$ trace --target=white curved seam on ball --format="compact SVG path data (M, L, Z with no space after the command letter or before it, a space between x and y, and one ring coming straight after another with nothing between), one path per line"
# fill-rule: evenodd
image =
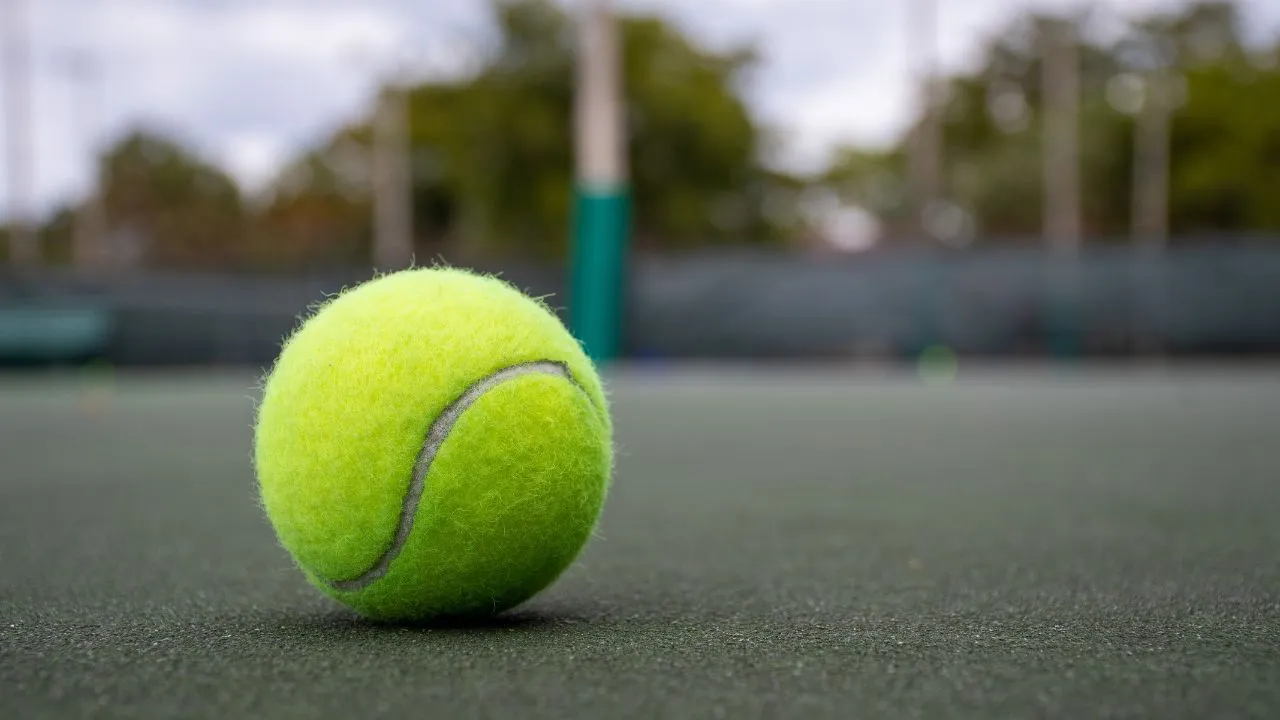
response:
M355 578L347 580L325 580L334 590L353 591L366 588L387 574L392 563L403 549L409 538L425 488L427 475L438 452L462 414L486 393L506 381L520 377L539 374L563 377L582 390L566 364L558 361L533 361L509 366L493 373L472 384L433 421L415 461L412 479L404 501L393 541L371 568Z

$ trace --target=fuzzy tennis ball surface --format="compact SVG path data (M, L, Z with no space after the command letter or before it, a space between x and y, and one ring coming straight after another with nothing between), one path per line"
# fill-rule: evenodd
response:
M604 388L590 360L562 324L546 307L498 279L458 269L412 269L377 278L337 296L314 313L287 341L264 385L255 428L254 459L262 503L281 543L314 586L367 617L380 620L413 620L498 613L526 601L552 583L575 559L593 531L606 497L612 466L612 429Z

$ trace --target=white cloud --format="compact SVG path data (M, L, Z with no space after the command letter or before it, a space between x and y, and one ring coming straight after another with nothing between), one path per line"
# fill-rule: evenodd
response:
M405 43L402 30L391 16L368 7L353 7L319 11L306 6L274 6L265 4L244 8L233 14L226 24L226 36L240 51L263 57L274 57L289 61L302 61L325 64L355 62L370 62L379 57L384 57Z
M263 133L236 134L228 139L221 154L224 158L228 171L247 189L252 192L264 189L288 158L288 151L280 142L279 138Z

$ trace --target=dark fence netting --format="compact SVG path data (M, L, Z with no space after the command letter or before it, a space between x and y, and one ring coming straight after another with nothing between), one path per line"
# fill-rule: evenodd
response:
M275 359L285 338L312 307L341 290L372 278L372 272L352 272L287 277L134 272L81 276L68 273L0 274L0 363L71 362L100 359L119 365L250 365L265 368ZM30 326L32 313L47 314L55 312L63 316L73 312L101 318L109 330L89 352L83 349L87 343L59 336L64 327L50 327L32 348L29 331L13 333L13 326ZM560 296L563 278L556 268L515 266L476 269L499 274L531 294ZM80 352L66 353L66 347L78 348Z
M974 251L962 253L899 253L847 259L742 257L650 261L639 264L632 289L630 346L637 354L661 356L795 357L910 356L930 346L945 345L964 355L1099 355L1145 353L1227 354L1280 352L1280 243L1275 247L1179 249L1160 256L1125 249L1090 249L1073 262L1035 251Z
M637 259L628 279L628 310L623 330L628 355L635 358L901 358L938 345L973 356L1095 356L1145 354L1215 355L1280 353L1280 244L1177 249L1160 256L1119 248L1089 249L1072 262L1032 250L977 250L960 253L886 252L853 258L739 254ZM141 273L87 276L63 272L20 273L0 270L0 363L76 362L98 358L120 365L222 364L268 366L282 341L312 304L371 275L358 273L283 277ZM515 265L476 268L499 274L562 312L567 304L565 271L557 266Z

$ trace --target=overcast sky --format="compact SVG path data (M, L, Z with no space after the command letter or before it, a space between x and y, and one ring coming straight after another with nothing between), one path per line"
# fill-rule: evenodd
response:
M250 189L263 184L291 153L319 138L366 106L379 67L402 55L436 72L455 71L486 31L485 2L469 0L29 0L34 48L35 188L41 209L83 191L91 146L142 122L175 133L229 170ZM897 136L911 111L907 2L878 0L618 0L624 6L662 12L699 38L715 45L754 42L764 61L749 93L757 116L789 137L782 160L794 166L813 165L833 143L885 143ZM1077 7L1081 0L939 0L941 62L952 69L972 62L984 39L1020 9ZM1243 5L1254 28L1280 29L1280 4L1272 0L1246 0ZM1121 14L1178 4L1175 0L1104 0L1101 4ZM99 81L73 83L73 50L91 53ZM0 196L8 196L6 180L0 176Z

